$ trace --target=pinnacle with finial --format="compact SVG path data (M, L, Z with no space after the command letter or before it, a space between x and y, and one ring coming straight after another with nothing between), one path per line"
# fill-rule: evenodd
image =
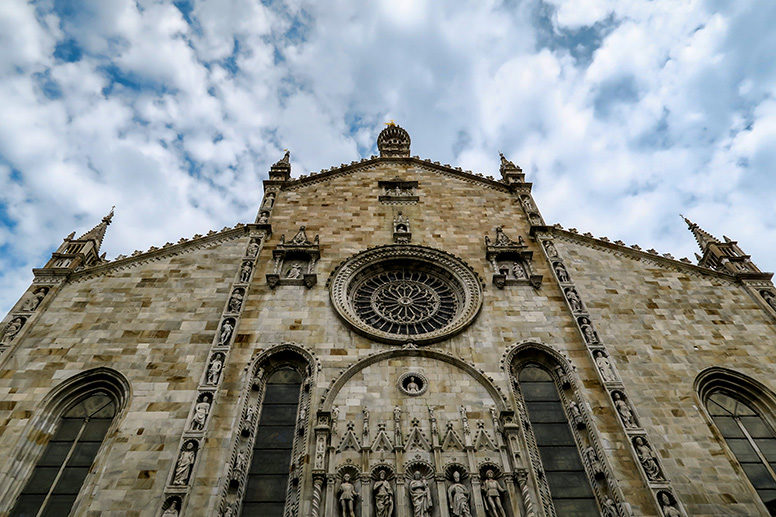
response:
M114 205L106 216L102 218L101 222L80 237L78 240L94 240L96 251L99 251L101 245L105 235L107 227L111 222L114 215L115 205Z
M720 241L712 235L701 228L695 223L688 218L681 214L680 215L688 226L688 229L692 232L695 239L702 251L705 252L709 244L715 243L719 243Z

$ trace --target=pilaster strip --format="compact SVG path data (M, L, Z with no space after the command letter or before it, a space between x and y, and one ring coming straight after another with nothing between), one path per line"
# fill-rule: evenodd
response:
M223 309L219 324L214 336L206 365L200 379L198 390L179 442L178 451L166 480L163 500L157 512L158 516L173 505L180 509L179 515L184 515L188 496L200 462L213 409L228 359L231 346L234 341L260 253L269 233L268 229L251 225L248 233L249 239L245 252L240 260Z

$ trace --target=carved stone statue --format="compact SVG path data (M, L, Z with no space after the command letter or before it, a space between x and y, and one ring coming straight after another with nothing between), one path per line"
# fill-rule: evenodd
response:
M589 319L583 317L580 320L580 327L582 331L586 341L590 344L599 343L597 335L590 322Z
M680 512L672 502L671 499L667 493L661 491L659 498L659 500L662 512L665 517L682 517Z
M545 241L544 244L545 248L547 252L550 257L558 257L558 253L557 250L554 245L551 241Z
M761 295L766 302L775 310L776 310L776 295L775 295L771 292L767 290L762 290Z
M501 501L501 494L505 492L505 490L495 478L493 470L488 469L486 473L486 478L482 484L482 490L485 496L485 503L488 513L493 517L507 517Z
M252 240L249 244L247 248L247 253L246 253L248 257L254 257L257 255L259 248L259 244L254 240Z
M228 344L233 331L234 327L229 320L225 320L222 324L220 332L219 340L218 344L222 346Z
M450 514L454 517L471 517L469 490L461 483L461 477L460 472L456 470L453 473L453 482L448 489L448 501L450 509Z
M187 484L196 456L196 452L194 449L194 444L190 441L185 444L185 445L179 456L178 460L175 467L172 483L174 485L182 486Z
M223 360L221 354L216 354L213 358L208 368L207 379L208 384L212 385L216 385L218 383L223 367Z
M602 508L602 517L618 517L618 514L615 502L611 498L607 498L603 503Z
M568 407L572 422L575 426L579 429L586 427L581 411L578 405L575 401L571 401Z
M430 511L433 504L429 487L426 479L422 477L420 471L416 470L413 475L413 479L409 482L409 489L413 512L413 517L430 517Z
M615 407L623 422L626 428L631 428L636 427L635 419L632 411L627 402L625 402L619 392L614 392L612 395Z
M564 266L557 262L554 266L555 271L560 282L566 283L570 281L569 276Z
M42 288L37 290L28 297L22 305L21 310L29 312L35 311L38 307L47 293L44 288Z
M373 491L375 502L375 517L392 517L394 506L394 493L390 483L386 478L386 474L385 470L381 470L379 474L379 479L373 484Z
M530 196L523 196L522 199L523 203L527 212L538 212L538 209L533 201Z
M199 431L204 429L205 424L211 405L207 399L203 399L202 401L197 403L195 407L195 411L192 419L191 426L191 431Z
M410 393L417 393L421 390L419 386L416 382L414 376L410 376L409 380L406 386L406 390Z
M613 370L611 363L608 358L601 350L597 350L594 354L595 362L598 367L602 377L604 381L611 382L616 381L616 377Z
M350 474L344 474L339 490L339 499L342 517L355 517L354 504L358 497L358 493L355 486L350 481Z
M252 268L251 262L244 262L241 268L240 273L240 281L243 283L247 283L250 279Z
M565 292L570 305L573 312L581 312L583 309L581 301L578 294L574 289L568 288Z
M243 293L239 290L235 290L232 295L229 301L228 306L229 312L233 313L237 313L240 309L243 301Z
M592 446L585 449L585 455L590 465L592 471L596 477L601 477L604 473L604 469L602 464L594 448Z
M168 508L163 512L162 517L179 517L180 504L177 500L173 500L170 504Z
M294 263L287 272L286 277L288 279L298 279L302 277L302 267L299 263Z
M2 340L11 341L18 333L21 329L24 324L24 320L18 317L14 319L6 326Z
M269 213L265 211L261 211L259 215L257 222L259 224L267 224L269 219Z
M642 437L635 437L634 443L638 457L649 480L654 481L662 479L662 475L654 452Z
M523 264L519 261L514 261L512 268L512 273L516 279L526 279L527 277Z
M275 194L274 192L270 192L266 194L266 196L264 202L262 206L262 210L269 210L274 206L275 198Z

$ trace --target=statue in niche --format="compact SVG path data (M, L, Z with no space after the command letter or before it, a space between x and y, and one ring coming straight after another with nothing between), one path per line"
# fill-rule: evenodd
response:
M555 263L554 268L557 276L560 282L565 283L569 282L570 280L569 276L564 266L560 263Z
M274 205L275 199L275 194L274 192L271 192L267 193L264 201L262 206L262 210L271 210Z
M420 386L417 384L414 376L410 376L408 382L406 386L406 390L410 393L419 393L420 391Z
M615 407L623 422L626 428L631 428L636 427L635 419L632 411L627 403L619 392L613 392L612 395Z
M204 429L206 420L208 416L211 405L209 397L204 396L201 401L196 404L194 414L192 418L191 427L191 431L200 431Z
M409 484L409 489L413 510L413 517L430 517L430 510L433 504L429 487L425 478L423 478L419 470L416 470L413 475L413 479Z
M567 288L565 292L570 305L573 312L582 312L583 310L581 299L575 290L571 288Z
M602 517L618 517L618 511L617 513L616 505L612 499L607 497L602 506Z
M469 491L461 482L461 473L457 470L453 472L453 482L448 489L448 497L451 515L454 517L471 517L471 513L469 499Z
M22 305L21 310L29 312L35 311L39 306L43 299L47 293L47 289L43 288L38 289L28 297Z
M263 211L261 211L258 218L257 223L258 224L267 224L269 219L269 212Z
M508 246L513 243L509 238L503 231L503 226L496 226L496 233L495 246Z
M642 437L635 437L634 443L638 457L647 476L650 481L656 481L662 479L660 468L657 462L655 453Z
M617 381L610 360L601 350L597 350L594 354L595 362L598 367L602 377L604 381L609 382Z
M286 277L288 279L298 279L302 277L302 266L298 263L294 263L287 272Z
M259 250L259 246L258 242L254 239L249 244L247 248L247 252L246 253L248 257L255 257L257 254Z
M530 196L523 196L522 199L524 205L526 209L526 211L531 212L538 212L538 209L533 201Z
M501 502L501 494L505 492L505 490L495 478L493 469L488 469L486 472L486 478L481 486L485 496L486 508L492 517L506 517L506 513Z
M181 451L175 467L172 483L174 485L182 486L187 484L196 457L196 453L193 441L189 441L184 445L184 449Z
M179 517L180 504L177 499L173 499L170 503L167 509L163 512L162 517Z
M223 354L218 353L214 355L208 368L207 379L207 383L211 385L217 385L223 368Z
M762 290L761 295L768 305L775 310L776 310L776 295L775 295L770 291L766 290Z
M598 343L598 338L596 333L589 319L584 317L579 319L580 327L587 343L591 344Z
M572 423L579 429L586 427L581 411L578 405L575 401L571 401L568 406L571 417Z
M251 262L244 262L241 268L240 273L240 281L243 283L247 283L250 279L251 274L252 270L252 266Z
M682 517L681 514L672 501L668 493L662 491L659 495L659 501L662 513L666 517Z
M513 276L517 279L526 279L527 277L523 264L519 261L515 261L513 264L512 269Z
M17 317L12 320L6 327L4 333L3 340L12 341L21 329L25 322L24 318Z
M242 290L237 289L233 292L228 304L229 312L233 313L237 313L240 309L243 301L243 297Z
M256 413L256 409L254 405L250 403L246 409L246 414L245 418L246 424L250 427L252 426L255 418Z
M547 252L550 257L558 257L558 253L557 250L554 245L551 241L544 241L544 245Z
M355 517L354 504L358 497L358 493L355 486L350 481L351 478L349 474L344 474L339 490L339 500L341 509L342 517Z
M234 468L235 472L239 473L243 473L247 472L248 464L248 451L240 449L238 452L234 462Z
M218 344L221 346L227 345L233 332L234 328L230 320L224 320L221 327Z
M390 483L386 478L386 474L385 470L381 470L379 474L379 479L374 483L373 488L375 503L375 517L392 517L394 505L394 493Z
M592 446L585 449L585 455L590 465L592 471L596 477L600 477L604 475L604 469L602 464L596 453L594 448Z

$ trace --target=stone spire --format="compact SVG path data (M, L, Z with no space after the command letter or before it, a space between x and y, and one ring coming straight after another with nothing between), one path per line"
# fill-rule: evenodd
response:
M736 242L724 236L724 242L719 240L686 217L681 216L688 226L701 250L701 255L695 254L699 265L747 279L770 279L771 273L764 273L751 261L751 257L743 252Z
M720 243L720 241L686 217L680 214L688 226L688 228L693 234L702 252L706 252L709 245L713 243Z
M115 206L113 206L110 211L97 225L87 232L82 235L78 240L84 241L85 240L93 240L95 243L95 248L98 253L99 250L105 235L107 227L111 222L114 215Z
M525 180L525 175L520 167L515 165L514 163L506 158L503 153L499 152L500 162L499 170L503 181L508 184L519 183L523 183Z

